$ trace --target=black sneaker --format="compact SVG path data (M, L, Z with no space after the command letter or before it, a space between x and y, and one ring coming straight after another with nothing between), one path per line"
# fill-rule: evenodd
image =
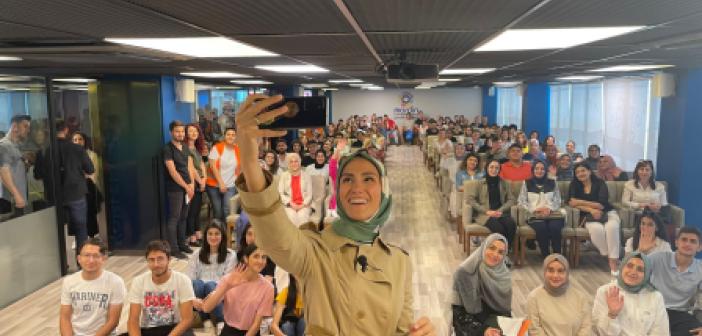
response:
M186 245L179 247L179 249L181 252L188 253L188 254L193 253L193 250L189 247Z
M188 259L188 256L182 252L179 251L179 252L174 253L173 257L177 258L178 259Z

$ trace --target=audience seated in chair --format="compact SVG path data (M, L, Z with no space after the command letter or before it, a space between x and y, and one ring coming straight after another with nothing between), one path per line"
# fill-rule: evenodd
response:
M611 155L602 155L598 161L597 176L604 181L627 181L628 177L626 173L621 168L617 167L615 162Z
M511 272L507 264L508 243L506 238L499 234L490 234L479 249L470 255L459 267L453 275L453 295L452 302L453 328L456 336L472 336L477 335L496 336L503 335L497 323L497 316L511 316L512 285L511 278Z
M466 195L468 202L476 215L474 217L477 224L487 227L492 233L499 233L506 237L509 244L513 241L516 230L516 224L514 220L511 216L511 207L516 204L514 197L507 182L499 178L500 163L495 159L488 161L486 167L485 178L477 182L479 184L472 193Z
M676 252L657 252L649 256L652 266L652 273L651 284L662 294L670 329L670 335L675 336L702 335L702 308L694 303L699 300L702 287L702 262L694 257L702 250L700 231L694 227L682 227L675 241Z
M652 270L652 265L648 257L638 252L635 252L624 258L618 274L616 283L608 283L599 288L595 296L592 314L593 330L596 336L612 336L617 335L626 336L659 335L663 336L670 335L668 325L668 315L666 314L663 296L651 285L650 281Z
M522 209L526 210L527 223L534 229L541 253L544 258L553 252L561 254L561 232L564 226L565 220L565 211L561 209L561 197L557 182L547 177L546 172L546 164L541 161L536 161L532 167L533 177L525 182L522 187L519 197L519 204Z
M591 171L595 172L596 173L598 168L600 157L600 151L601 151L599 146L595 144L593 144L588 147L588 156L583 161L587 164Z
M584 159L582 153L577 152L576 148L576 144L573 140L569 140L566 144L566 152L563 154L567 154L570 157L572 162L578 162Z
M303 224L309 221L312 210L311 206L312 198L312 186L310 178L301 168L300 156L295 153L288 153L286 158L288 162L288 170L280 175L278 188L286 213L292 222L298 227Z
M480 159L478 155L474 153L470 153L465 156L465 159L461 162L455 178L456 186L456 190L463 193L464 181L471 180L478 180L484 178L484 172L480 170Z
M528 294L526 304L527 317L530 322L529 335L558 336L590 336L592 332L591 318L592 306L592 298L578 289L569 286L570 267L566 258L559 254L551 254L544 259L543 266L544 282L542 286L537 287Z
M538 140L536 139L530 139L529 142L529 152L525 155L524 155L523 159L527 161L533 162L537 160L545 161L546 159L544 152L541 149L541 147Z
M556 181L571 181L573 178L573 164L572 157L567 154L562 154L559 158L556 175Z
M611 273L615 274L618 268L617 264L620 253L620 220L618 214L609 203L608 189L604 181L595 176L586 162L580 162L575 165L574 171L575 177L572 181L569 188L569 198L568 205L581 211L580 222L575 225L587 228L592 242L602 255L608 257Z
M532 163L522 160L523 154L520 146L516 144L509 145L508 154L509 161L502 164L500 170L500 178L509 181L524 181L530 179L532 176Z

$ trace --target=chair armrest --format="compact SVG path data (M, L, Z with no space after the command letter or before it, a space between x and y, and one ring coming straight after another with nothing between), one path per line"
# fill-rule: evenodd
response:
M510 209L510 214L515 223L519 223L520 216L519 209L520 207L516 205L512 205Z
M526 208L519 206L517 206L518 216L518 220L517 222L518 226L522 226L527 225L527 220L529 217L529 212Z
M620 217L621 223L620 225L622 229L627 228L633 228L637 224L634 222L636 212L635 210L628 207L623 207L619 209L617 209L617 211Z
M466 202L464 200L462 210L462 225L469 225L473 223L473 217L472 219L473 211L472 206Z
M675 205L670 204L671 211L671 215L673 223L671 224L675 224L677 228L681 228L686 225L685 224L685 210Z
M580 213L579 209L568 206L564 206L564 208L566 212L566 227L572 228L576 228L580 220Z

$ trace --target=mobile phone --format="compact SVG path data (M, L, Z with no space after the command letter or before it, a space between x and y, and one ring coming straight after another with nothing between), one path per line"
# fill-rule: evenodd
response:
M270 106L269 110L275 109L284 105L288 107L288 111L275 119L266 123L262 123L259 127L265 129L290 129L313 128L326 127L328 101L326 96L315 96L313 97L294 97L284 98L282 102Z

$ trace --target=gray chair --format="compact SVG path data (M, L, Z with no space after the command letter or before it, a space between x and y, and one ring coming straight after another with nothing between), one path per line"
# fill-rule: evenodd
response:
M481 180L470 180L464 182L464 190L462 211L463 241L464 250L467 254L471 254L471 237L486 237L492 233L487 227L475 223L473 216L473 208L467 196L475 190L475 188L479 187ZM518 222L518 206L511 206L510 213L512 219L516 222ZM516 253L517 249L513 247L513 251ZM514 194L514 186L512 186L512 191Z

